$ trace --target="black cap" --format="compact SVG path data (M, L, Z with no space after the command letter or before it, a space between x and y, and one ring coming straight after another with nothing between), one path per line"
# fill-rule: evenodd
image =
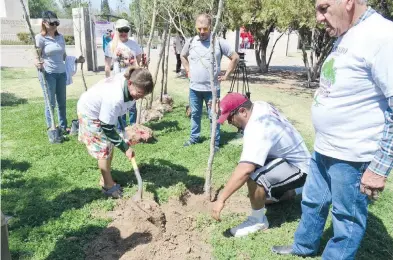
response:
M55 13L51 11L46 11L42 12L42 19L45 20L52 21L50 22L58 21L58 17L57 17L56 13Z

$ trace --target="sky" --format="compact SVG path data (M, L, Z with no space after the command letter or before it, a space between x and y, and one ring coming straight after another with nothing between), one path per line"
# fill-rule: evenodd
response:
M91 0L92 8L95 9L100 10L101 6L101 0ZM110 7L112 10L116 10L117 9L117 5L119 1L120 0L108 0ZM123 0L124 5L123 9L124 8L128 10L128 7L131 1L132 0Z

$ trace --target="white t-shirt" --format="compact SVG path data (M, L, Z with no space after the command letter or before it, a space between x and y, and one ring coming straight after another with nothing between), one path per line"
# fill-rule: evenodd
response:
M111 49L114 42L113 40L110 42L105 51L105 55L106 57L110 57L112 58L113 68L113 73L116 74L121 73L119 72L124 72L127 67L133 64L129 64L126 62L129 62L132 58L136 64L137 60L137 56L142 54L142 50L136 42L132 40L128 39L128 41L124 43L119 40L117 45L116 52L112 53ZM117 57L121 57L120 59Z
M118 121L118 117L124 115L129 108L132 107L135 101L124 102L124 83L125 77L121 74L104 79L94 85L81 95L77 107L78 113L82 113L92 119L98 119L107 124L116 125Z
M240 162L248 162L260 166L264 166L266 159L275 158L283 158L289 163L299 168L305 173L309 173L309 169L310 154L300 134L286 118L278 112L276 108L265 102L259 101L254 103L251 116L244 131L243 146Z
M315 150L321 154L346 161L363 162L371 161L378 149L384 126L384 111L388 108L387 98L393 95L393 23L385 19L380 15L376 13L349 30L346 34L338 38L331 53L325 61L321 71L320 86L315 95L312 107L312 120L316 131Z

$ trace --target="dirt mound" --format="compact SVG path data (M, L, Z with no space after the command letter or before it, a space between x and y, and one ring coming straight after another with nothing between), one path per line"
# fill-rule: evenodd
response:
M93 260L103 259L108 260L115 259L130 260L157 259L161 260L170 259L212 259L210 246L205 241L207 237L203 237L203 233L196 229L196 218L199 213L204 213L208 212L209 207L208 203L204 200L202 195L191 195L187 193L178 200L171 200L160 207L157 203L151 200L145 199L141 202L133 202L132 200L120 201L116 209L108 214L113 218L113 222L93 241L88 245L85 251L86 255L86 259Z
M141 123L145 123L155 121L161 120L163 117L164 116L163 113L152 108L152 109L147 110L143 110L141 113Z
M152 108L153 109L160 112L160 113L164 114L170 112L172 112L173 109L171 105L162 103L159 100L154 102L153 101Z
M134 124L134 125L126 127L125 129L127 138L133 145L139 143L146 143L150 142L154 139L153 135L153 131L149 128L145 126L138 124Z
M162 98L162 104L166 104L172 107L174 102L172 97L170 95L166 94L164 94ZM160 97L155 100L161 103L160 101Z

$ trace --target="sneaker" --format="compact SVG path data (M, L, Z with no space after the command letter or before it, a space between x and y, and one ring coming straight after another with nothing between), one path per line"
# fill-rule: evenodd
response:
M198 142L193 142L189 140L183 144L183 147L187 147L195 144Z
M182 72L178 72L177 74L176 72L176 77L182 77L183 76Z
M262 221L258 221L258 219L252 216L249 216L246 221L235 227L230 229L230 233L235 237L241 237L249 235L249 234L268 229L269 225L267 218L264 216Z

